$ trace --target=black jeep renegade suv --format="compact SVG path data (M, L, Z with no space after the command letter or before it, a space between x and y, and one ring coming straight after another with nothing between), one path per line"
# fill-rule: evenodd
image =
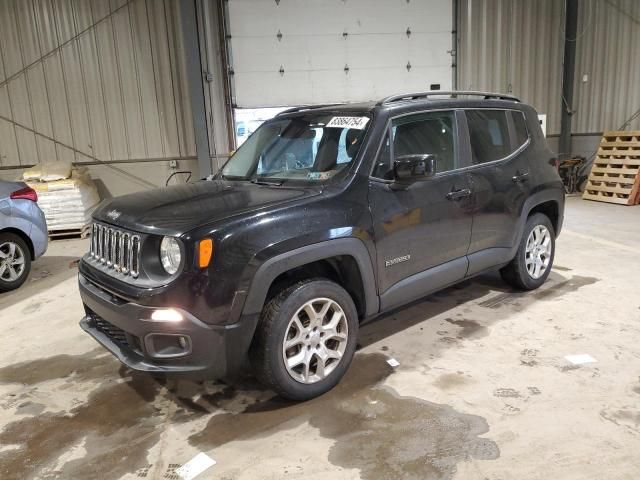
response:
M90 250L80 262L79 286L86 313L80 326L130 368L155 374L175 373L201 378L227 378L249 359L257 377L282 396L301 400L320 395L335 386L348 368L355 351L359 325L380 314L497 266L506 282L526 291L540 286L549 275L554 257L554 243L563 221L564 195L553 153L548 149L534 109L507 95L473 92L429 92L388 97L376 103L318 106L289 109L263 124L212 179L115 198L95 211Z

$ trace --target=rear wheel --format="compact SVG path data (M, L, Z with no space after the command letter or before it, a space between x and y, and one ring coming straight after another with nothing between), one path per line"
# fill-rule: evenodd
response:
M513 260L499 272L504 280L515 287L524 290L532 290L537 288L545 282L552 268L555 250L555 232L549 218L543 214L537 213L528 218L518 250Z
M0 292L12 290L21 286L26 280L29 274L31 265L30 252L28 246L22 238L12 233L0 233Z
M313 279L297 283L281 292L264 307L259 327L251 351L252 366L258 378L281 396L295 400L305 400L321 395L335 386L345 373L349 366L355 351L358 327L357 311L349 294L336 283L322 279Z

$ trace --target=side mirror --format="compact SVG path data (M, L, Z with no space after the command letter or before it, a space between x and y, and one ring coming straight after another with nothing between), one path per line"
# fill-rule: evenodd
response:
M404 184L409 184L414 182L428 179L432 177L436 174L436 155L432 154L413 154L396 157L394 164L394 178L396 182Z

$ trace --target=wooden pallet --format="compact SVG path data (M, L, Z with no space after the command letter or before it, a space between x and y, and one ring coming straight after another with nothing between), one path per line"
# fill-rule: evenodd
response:
M584 199L627 205L635 205L640 204L640 131L610 131L604 133L583 194Z
M83 226L85 227L74 229L52 230L48 232L49 239L66 238L81 238L83 239L88 237L90 233L91 229L90 225Z

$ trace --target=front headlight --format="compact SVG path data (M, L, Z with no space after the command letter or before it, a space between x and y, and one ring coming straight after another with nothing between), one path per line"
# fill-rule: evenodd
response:
M172 237L164 237L161 242L160 249L160 255L161 263L164 269L168 274L172 275L177 272L181 262L181 255L180 246L177 240Z

